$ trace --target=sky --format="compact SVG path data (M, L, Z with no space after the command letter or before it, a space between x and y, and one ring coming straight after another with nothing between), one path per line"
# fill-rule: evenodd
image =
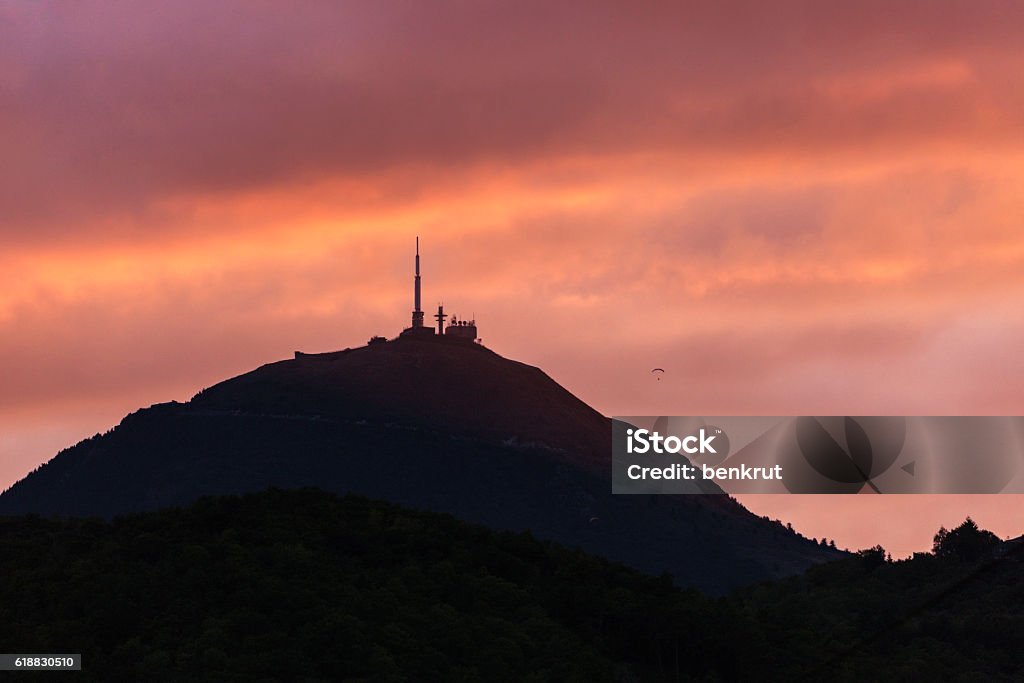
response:
M321 351L360 345L374 334L393 336L409 321L413 238L423 242L424 306L476 318L485 346L538 367L606 415L1024 414L1024 236L1024 4L1013 2L585 2L0 2L0 489L62 449L153 403L188 399L203 387L300 350ZM1014 496L760 496L741 499L749 508L854 549L880 543L898 556L927 548L938 525L953 526L969 514L1002 537L1024 534L1023 500ZM651 367L665 368L663 381L652 382Z

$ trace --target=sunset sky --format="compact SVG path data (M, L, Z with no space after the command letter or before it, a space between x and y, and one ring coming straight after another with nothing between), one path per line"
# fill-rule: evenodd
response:
M425 306L476 318L487 347L539 367L604 414L1024 414L1024 2L704 2L700 3L264 2L0 2L0 489L84 436L107 430L135 408L190 396L217 381L292 354L361 345L374 333L392 336L409 323L413 238L422 238ZM1021 497L822 497L765 496L742 501L756 512L792 521L797 530L855 548L881 543L898 555L925 548L939 524L954 525L968 514L1003 537L1024 533Z

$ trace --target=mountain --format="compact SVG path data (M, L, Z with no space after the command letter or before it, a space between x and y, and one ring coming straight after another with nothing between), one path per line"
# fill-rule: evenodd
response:
M569 393L539 369L504 358L480 345L441 337L406 337L327 354L296 354L296 358L267 365L204 390L187 403L158 404L127 416L116 428L67 449L0 495L0 513L103 517L188 504L201 496L314 486L337 493L351 492L412 507L447 513L500 530L523 531L622 562L647 573L670 572L678 584L716 593L757 581L801 572L813 564L842 555L750 513L728 496L612 496L610 488L611 421Z

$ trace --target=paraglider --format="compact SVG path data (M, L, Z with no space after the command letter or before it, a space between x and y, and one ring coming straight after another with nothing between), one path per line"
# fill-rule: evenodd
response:
M661 381L661 375L663 375L665 371L661 368L655 368L651 370L651 373L655 375L657 381Z

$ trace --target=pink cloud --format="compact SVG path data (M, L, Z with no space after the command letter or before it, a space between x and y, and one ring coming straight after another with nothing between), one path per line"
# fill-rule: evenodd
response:
M645 149L714 157L778 154L878 153L897 145L1018 144L1023 105L1005 80L1019 71L1015 28L1024 21L1019 11L949 2L922 12L888 6L818 7L797 3L768 10L758 3L648 7L646 13L605 8L432 6L429 12L412 6L373 9L310 3L300 12L250 4L160 3L137 6L37 4L7 9L0 63L11 84L0 97L6 156L2 202L8 239L91 231L93 221L108 214L135 216L138 234L154 228L144 210L160 198L198 192L231 192L323 177L367 174L414 163L447 170L484 162L518 164L579 154L623 154Z
M664 3L626 10L614 4L368 4L150 3L132 6L85 2L4 5L0 15L0 138L6 162L0 170L0 270L0 423L4 430L0 483L53 454L55 440L105 429L131 407L188 396L214 381L300 349L323 350L362 343L371 334L398 332L408 312L408 247L417 232L425 237L426 301L478 319L486 342L499 352L536 364L605 413L1020 413L1022 330L1017 322L1024 258L1019 237L1024 96L1018 86L1024 8L1008 4L932 3L926 8L888 3ZM899 544L919 543L938 518L934 507L907 506L916 527ZM654 364L671 370L656 391L646 375ZM817 527L804 503L794 502L787 513ZM833 527L853 540L871 524L847 528L838 516Z

